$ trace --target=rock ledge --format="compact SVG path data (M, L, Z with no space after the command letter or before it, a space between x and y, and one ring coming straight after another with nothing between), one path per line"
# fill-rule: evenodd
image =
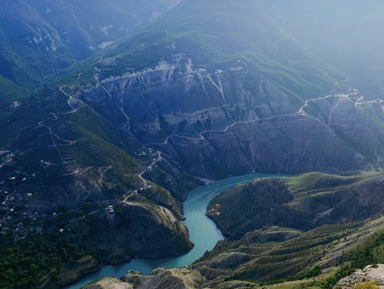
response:
M342 279L335 285L334 289L350 289L355 288L355 285L359 283L372 281L376 282L376 284L380 289L384 289L384 264L379 264L377 265L370 265L366 267L362 270L358 270L349 276Z

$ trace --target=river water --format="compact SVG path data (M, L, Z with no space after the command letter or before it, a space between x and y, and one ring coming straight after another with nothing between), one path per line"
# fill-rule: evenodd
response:
M149 274L153 270L161 267L172 268L185 266L191 264L203 255L207 251L212 250L218 241L224 239L222 234L213 221L206 216L206 209L211 199L223 191L228 190L239 184L248 182L256 178L269 177L280 177L283 175L276 175L252 173L245 175L234 177L214 182L208 185L199 187L190 192L186 200L183 204L184 208L185 224L188 228L191 240L195 245L193 249L188 253L182 256L159 259L150 259L134 258L129 262L118 265L111 265L105 266L98 272L88 275L63 289L78 289L89 283L104 277L122 277L130 270L134 270L139 271L145 274Z

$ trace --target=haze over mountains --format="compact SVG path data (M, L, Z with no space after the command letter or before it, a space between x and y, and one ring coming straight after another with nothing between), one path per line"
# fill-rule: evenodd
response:
M9 94L9 90L19 90L16 85L20 85L30 89L40 88L46 84L47 78L52 78L56 79L60 69L67 68L78 60L83 59L131 33L141 27L155 20L180 1L107 1L103 0L97 1L18 1L2 1L0 8L0 30L1 36L0 57L0 75L2 76L0 90L2 94ZM22 91L13 96L10 100L23 96Z
M129 126L132 133L143 143L160 143L182 165L183 169L195 175L215 178L255 171L288 173L315 170L333 172L348 169L377 168L382 154L380 134L370 134L381 129L381 105L365 95L350 88L344 81L349 77L327 63L291 37L290 31L281 26L274 10L267 2L218 3L192 2L186 1L150 28L136 35L132 41L124 42L104 54L102 59L89 68L98 70L96 87L80 93L79 97L119 127ZM308 123L312 123L310 129L326 141L322 144L331 144L332 151L314 141L315 137L304 138L295 136L308 135ZM276 139L275 146L269 146L271 135ZM362 144L367 137L371 140L368 145ZM119 111L125 112L117 119ZM129 67L125 72L122 67Z
M287 1L283 0L271 2L276 6L276 11L280 16L281 24L289 30L293 37L308 48L332 64L348 73L349 80L357 87L375 95L383 96L383 51L384 47L383 34L380 30L384 20L382 12L384 3L380 1L370 1L364 4L360 1L311 1ZM285 10L281 13L281 9Z
M384 4L381 0L360 1L248 0L123 1L119 0L77 1L4 1L0 6L0 189L2 231L9 236L14 236L21 223L25 231L45 230L54 232L63 229L66 242L88 247L94 254L87 264L92 270L105 263L117 263L135 256L156 258L186 253L192 246L183 222L182 203L190 190L205 183L200 179L217 179L254 172L294 174L316 171L351 175L353 171L382 171L384 155L384 73L384 34L381 28L384 21ZM213 218L228 236L239 239L247 233L269 225L309 230L325 224L342 222L346 218L357 222L381 214L381 206L372 213L343 215L344 210L334 218L322 216L323 211L345 208L331 198L326 200L329 206L312 202L311 206L322 208L317 211L307 211L309 198L294 207L303 219L294 217L291 223L256 223L242 227L229 221L244 209L239 189L234 189L233 210L226 208L223 216ZM85 270L74 275L44 279L48 269L40 267L36 278L18 288L44 281L63 285L78 278ZM282 207L291 202L295 194L284 187L276 191L277 200L284 191L287 198ZM55 268L74 262L63 258ZM114 210L112 218L104 209L111 206ZM381 193L368 187L368 196ZM260 202L269 203L262 193ZM381 176L379 172L374 181L380 183ZM14 279L8 278L9 289ZM256 216L243 215L250 220ZM344 193L344 187L337 192Z

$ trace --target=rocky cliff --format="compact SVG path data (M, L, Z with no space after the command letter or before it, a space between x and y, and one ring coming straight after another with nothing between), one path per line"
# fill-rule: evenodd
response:
M313 171L336 172L363 169L380 168L384 153L382 128L384 124L381 100L362 93L349 87L345 75L308 51L293 39L288 28L280 25L274 10L267 3L246 1L235 6L231 1L211 2L207 5L202 2L185 1L156 24L108 50L98 60L91 62L80 72L85 76L80 82L76 95L119 128L132 133L143 145L162 151L167 159L183 171L196 176L215 179L253 171L295 173ZM221 19L224 14L226 20L219 23L213 19ZM167 33L158 28L162 26L167 27ZM168 181L163 186L172 187Z
M131 271L120 280L112 278L106 278L85 287L85 289L150 289L167 289L171 288L176 289L198 289L204 282L204 278L196 271L186 268L181 268L179 269L158 269L154 271L148 276L144 276L140 273Z
M382 144L384 140L381 130L384 122L381 101L355 91L340 93L329 91L329 95L312 96L294 94L241 58L235 61L208 68L195 63L191 58L177 53L170 62L160 61L155 68L125 74L121 76L100 80L95 87L83 90L78 96L117 126L130 131L144 145L161 150L183 170L193 175L202 177L217 178L254 171L281 173L297 173L311 171L337 172L349 170L380 168L384 153Z
M365 288L380 289L384 288L384 264L376 264L374 265L370 265L361 270L356 271L351 275L342 279L338 282L334 288L336 289Z
M164 257L188 252L193 246L188 238L188 231L181 221L183 217L181 204L165 189L145 179L147 174L157 175L157 164L163 161L161 153L145 149L129 134L118 129L79 100L74 100L63 88L56 91L52 90L45 91L40 97L35 97L24 106L17 109L8 117L1 119L1 133L4 137L0 140L2 148L0 158L0 187L2 244L9 244L6 234L19 240L31 235L55 232L75 247L81 245L89 248L96 260L92 265L81 263L73 273L69 273L70 277L56 278L59 283L73 280L105 263L118 263L129 259L134 256L151 257ZM184 180L187 188L196 186L200 182L189 175L174 183L182 196L186 189L182 187ZM48 274L46 268L40 268L41 276L35 276L39 279ZM174 176L182 175L176 168L171 171ZM55 266L59 269L62 263L58 262ZM28 114L28 122L24 119ZM167 162L164 167L170 166Z
M120 205L114 206L114 214L102 212L88 216L86 220L69 224L64 228L71 237L80 239L82 243L87 245L95 250L105 263L111 263L116 264L128 260L133 256L137 256L149 258L163 258L163 257L180 255L190 250L193 245L188 238L189 237L187 229L171 211L141 197L136 197L128 200Z
M83 91L81 98L117 125L130 130L145 145L160 149L189 173L203 177L215 178L252 171L297 173L312 170L319 170L332 172L378 166L383 152L380 145L383 140L381 134L373 134L372 131L379 131L380 125L373 121L364 111L370 111L381 120L379 101L374 101L368 106L358 107L365 97L357 94L333 95L305 102L291 95L257 73L249 72L247 68L238 66L235 72L229 69L220 73L194 70L187 63L176 66L162 62L154 71L148 71L101 83L94 89ZM251 87L246 87L245 79L253 79L254 83ZM363 139L368 139L367 143L363 143ZM273 139L273 146L268 145ZM141 90L143 84L147 89Z
M275 227L268 227L247 233L239 240L228 240L220 241L212 252L208 252L191 266L185 268L171 269L157 269L147 276L131 271L119 280L114 278L106 278L89 285L86 289L125 288L236 288L299 288L303 287L330 288L336 285L340 278L350 275L356 268L364 268L368 262L367 251L374 252L373 263L381 256L382 241L384 236L381 231L384 221L383 217L373 220L355 223L351 222L343 224L322 226L307 232L285 228ZM358 271L345 279L341 280L335 288L361 288L355 286L361 282L368 282L372 280L382 281L382 265L374 265Z
M353 221L361 221L374 216L381 216L384 210L382 203L383 177L381 173L365 174L347 177L315 173L311 173L297 177L280 179L261 179L245 185L240 185L229 191L223 193L211 201L208 210L208 214L218 225L225 235L234 238L239 238L247 232L267 226L276 226L293 228L303 230L309 230L325 224L332 224Z

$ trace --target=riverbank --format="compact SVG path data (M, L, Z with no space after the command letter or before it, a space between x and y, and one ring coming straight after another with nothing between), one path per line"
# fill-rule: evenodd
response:
M211 251L219 240L223 240L224 237L213 221L206 215L206 210L210 200L222 192L230 189L239 184L248 182L257 178L268 177L279 177L282 175L276 175L252 173L246 175L234 177L214 182L208 185L199 187L190 192L185 202L183 203L184 207L185 224L188 228L190 235L190 239L195 245L193 249L188 253L182 256L159 259L152 259L134 258L129 262L114 266L112 265L105 266L98 272L88 275L64 289L78 289L89 283L104 277L121 277L126 274L129 270L139 271L146 275L151 273L155 269L162 267L169 268L183 267L191 264L202 256L207 251Z

